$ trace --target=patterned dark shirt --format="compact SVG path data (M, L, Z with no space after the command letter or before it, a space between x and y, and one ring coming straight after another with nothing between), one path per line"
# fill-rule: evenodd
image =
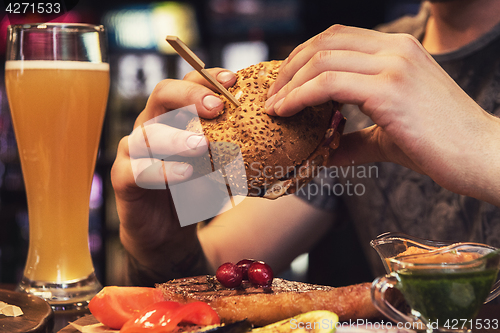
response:
M441 187L428 177L392 163L378 163L370 165L345 167L329 170L329 175L318 179L298 195L316 206L332 210L336 215L335 227L310 254L312 282L336 285L348 284L369 279L385 273L380 259L369 245L370 240L387 231L396 231L423 238L459 241L473 241L500 247L500 208L472 198L456 194ZM500 23L489 32L477 40L455 51L435 56L436 60L462 88L484 109L500 116ZM380 27L381 31L410 33L421 41L428 16L428 5L424 2L419 14L413 17L405 17L391 24ZM346 131L351 131L369 126L373 123L354 106L346 106L342 112L348 118ZM322 182L327 190L317 191Z

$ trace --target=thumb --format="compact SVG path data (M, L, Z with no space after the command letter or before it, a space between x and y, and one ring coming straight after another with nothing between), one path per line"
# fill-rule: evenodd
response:
M360 130L342 135L339 146L330 157L329 162L330 166L345 166L355 164L357 165L372 162L384 161L377 138L377 132L379 129L377 125L373 125L373 126Z
M375 162L391 162L399 164L420 173L424 173L387 134L382 128L377 125L373 125L364 129L345 134L341 138L339 148L330 156L329 163L330 166L338 166L357 165Z

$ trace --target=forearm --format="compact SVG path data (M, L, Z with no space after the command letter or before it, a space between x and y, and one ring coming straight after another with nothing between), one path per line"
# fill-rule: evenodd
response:
M122 230L121 235L121 239L127 252L128 260L128 282L133 285L154 286L154 284L164 282L176 278L205 274L209 273L206 258L197 236L196 224L191 226L179 227L159 246L151 247L144 243L140 244Z
M468 166L468 170L465 182L465 194L490 203L500 207L500 118L490 115L489 114L479 128L480 135L463 141L469 142L469 149L472 154L465 154L468 158L463 163Z
M228 261L236 262L242 259L251 258L264 261L270 265L276 273L289 267L289 263L298 255L308 251L333 223L333 213L316 208L293 194L273 200L258 198L246 198L234 208L218 216L207 226L199 230L199 238L209 262L212 272L221 264Z

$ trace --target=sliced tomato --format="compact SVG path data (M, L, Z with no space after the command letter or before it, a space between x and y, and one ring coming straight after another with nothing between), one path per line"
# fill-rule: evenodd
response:
M150 305L164 300L162 292L158 288L138 287L125 287L109 286L103 288L97 295L93 297L89 304L89 310L96 319L103 324L113 329L119 329L129 320L146 307Z
M202 302L195 302L182 305L176 302L164 301L149 306L127 322L123 326L119 333L167 333L173 331L179 323L188 323L202 326L220 324L220 319L216 312L207 304Z
M178 315L182 318L181 322L186 323L203 326L211 325L220 324L220 319L216 311L211 308L207 303L201 302L193 302L185 305L180 309L178 311Z

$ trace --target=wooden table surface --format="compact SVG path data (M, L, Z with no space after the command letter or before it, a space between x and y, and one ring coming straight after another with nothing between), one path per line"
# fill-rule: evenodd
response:
M82 310L76 311L54 312L50 318L50 322L47 322L44 327L40 327L40 331L48 333L57 332L67 326L69 322L73 322L91 313L87 310ZM0 290L10 291L14 292L16 288L16 284L0 284ZM3 332L1 326L0 328L0 332Z

